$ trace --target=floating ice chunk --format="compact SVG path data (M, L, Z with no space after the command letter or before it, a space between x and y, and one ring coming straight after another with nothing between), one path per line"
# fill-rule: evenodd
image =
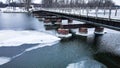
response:
M25 49L25 51L21 52L21 53L10 58L6 57L0 57L0 65L1 65L5 64L9 62L13 59L18 57L29 51L30 51L43 47L47 46L51 46L59 42L52 42L54 43L47 44L43 44L35 46L34 46L30 48Z
M77 63L75 63L69 64L67 68L108 68L106 66L94 60L92 60L88 59L90 60L83 60Z
M6 30L1 30L0 33L0 47L5 46L19 46L23 44L36 44L41 43L39 44L47 43L51 43L55 41L59 41L60 39L61 38L57 38L57 37L46 33L35 31L20 31Z
M21 52L21 53L10 58L4 57L0 57L0 65L1 65L5 64L9 62L13 59L20 56L26 52L30 51L43 47L47 46L51 46L59 42L60 38L55 37L55 36L40 32L34 31L20 31L6 30L1 30L0 33L0 47L4 47L2 46L6 47L17 46L19 46L23 44L34 44L38 43L36 44L41 43L39 45L31 47L32 48L25 49L25 51Z
M0 65L2 65L8 63L11 59L12 58L4 57L0 57Z

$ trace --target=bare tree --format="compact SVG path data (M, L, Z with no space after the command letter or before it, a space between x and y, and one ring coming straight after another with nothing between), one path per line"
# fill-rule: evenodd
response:
M77 7L86 8L84 7L97 8L95 7L101 8L105 7L114 6L114 2L111 0L42 0L42 2L45 8L46 7Z
M32 1L33 0L22 0L24 4L25 9L28 11L29 11L30 5Z

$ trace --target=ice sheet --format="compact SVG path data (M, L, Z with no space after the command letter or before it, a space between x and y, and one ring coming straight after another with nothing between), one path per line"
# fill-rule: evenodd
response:
M23 44L31 44L42 43L40 44L46 43L50 43L55 41L59 41L61 39L57 37L52 35L47 34L42 32L34 31L21 31L7 30L3 30L1 31L0 32L0 47L6 46L10 47L11 46L19 46Z

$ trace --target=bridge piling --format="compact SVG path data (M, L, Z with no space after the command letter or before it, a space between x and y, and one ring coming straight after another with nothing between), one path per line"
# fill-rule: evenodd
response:
M80 27L77 33L75 34L78 35L83 36L87 36L88 32L88 28L86 27Z
M73 22L73 20L72 19L68 19L68 24Z
M55 25L61 25L62 21L62 19L58 18L60 19L56 19L56 21Z
M95 31L94 33L99 35L103 35L104 33L104 28L102 27L97 27L96 26Z

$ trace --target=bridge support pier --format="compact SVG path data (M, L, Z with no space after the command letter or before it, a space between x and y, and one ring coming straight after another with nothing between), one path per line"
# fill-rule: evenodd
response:
M39 21L44 21L44 18L39 18L38 17Z
M72 19L68 19L68 23L72 23L74 21Z
M57 22L62 22L62 19L57 19Z
M45 19L44 22L46 23L50 22L50 19Z
M51 25L52 24L50 19L45 18L44 21L45 25Z
M39 16L39 13L37 13L33 12L33 16Z
M86 27L83 27L79 28L78 32L76 32L76 35L85 36L89 35L88 34L88 28Z
M62 21L62 19L56 19L56 21L55 25L60 25Z
M104 33L104 28L102 27L96 27L95 30L94 34L95 33L96 34L103 35Z
M87 34L88 32L88 28L84 27L80 27L82 28L79 28L79 32L83 34Z

